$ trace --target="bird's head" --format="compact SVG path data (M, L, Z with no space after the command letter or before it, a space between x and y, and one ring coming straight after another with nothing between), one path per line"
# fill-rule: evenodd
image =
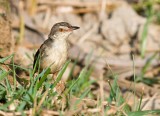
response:
M70 24L66 22L60 22L58 23L57 23L54 25L53 26L51 29L49 36L50 38L55 39L55 38L58 39L65 39L75 30L80 28L77 26L73 26Z

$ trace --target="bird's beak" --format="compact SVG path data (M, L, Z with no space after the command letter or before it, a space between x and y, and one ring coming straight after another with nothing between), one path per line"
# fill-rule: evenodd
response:
M73 29L71 30L76 30L80 28L81 27L75 26L70 27Z

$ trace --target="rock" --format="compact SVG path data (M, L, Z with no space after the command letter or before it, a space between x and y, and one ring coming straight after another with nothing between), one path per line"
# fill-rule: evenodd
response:
M131 48L129 44L130 43L124 43L118 48L118 52L121 54L130 54L131 50Z
M142 17L139 16L133 9L133 8L126 3L123 3L112 11L111 17L110 17L102 22L102 24L101 31L105 38L107 42L103 42L106 44L104 46L108 48L111 53L119 54L118 55L119 57L123 59L127 58L128 60L130 57L131 56L126 54L130 54L130 53L133 48L137 51L137 47L136 46L138 43L132 46L130 46L130 41L131 43L133 39L137 39L137 35L139 32L139 30L142 25L144 26L146 19ZM138 41L134 41L134 43L136 42Z
M118 55L117 58L120 60L125 60L123 59L127 60L130 60L131 58L130 54L120 54L122 55Z
M104 40L103 40L101 44L101 47L107 52L109 52L113 54L117 52L116 46L115 46L108 41Z
M103 39L102 35L101 35L97 33L94 33L88 38L87 42L88 41L92 42L98 46L100 45L98 44L101 44L103 40Z
M127 31L126 35L127 34L131 37L135 35L139 27L139 25L141 25L145 23L146 19L142 17L140 17L130 5L126 4L122 5L121 7L119 7L113 12L112 17L115 18L121 19L123 24L125 27L126 33ZM116 28L118 26L117 24Z
M102 25L102 33L108 42L109 41L111 44L118 45L124 40L129 38L128 34L127 33L124 25L122 19L121 19L117 17L116 18L112 18L103 22Z
M159 40L160 36L160 32L159 34L160 30L160 27L153 24L149 24L148 29L146 41L147 41L146 46L147 44L146 48L146 52L157 51L159 50L160 42L160 38ZM139 47L139 51L141 49L140 46L141 41L144 28L144 25L142 25L139 30L138 35Z
M119 45L121 41L127 40L129 41L131 37L135 35L140 25L144 24L145 20L145 19L139 16L136 13L128 4L124 4L114 10L110 19L105 19L107 20L103 21L101 29L102 29L102 33L106 39L110 41L112 43L116 45Z

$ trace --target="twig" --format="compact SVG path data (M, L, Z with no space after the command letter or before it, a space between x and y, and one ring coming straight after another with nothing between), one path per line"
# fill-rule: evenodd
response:
M154 100L155 100L158 94L159 93L155 93L144 106L142 109L143 110L147 110L152 109L153 103L154 105Z
M97 113L102 111L103 110L99 108L95 108L93 109L87 109L82 112L84 113L88 113L86 112L93 113ZM104 116L103 114L102 116Z
M59 116L60 114L58 111L46 110L44 110L42 111L43 115L46 114L50 115ZM64 115L62 112L61 114Z
M88 106L92 107L96 106L99 102L95 100L86 98L82 99L82 101L83 102ZM102 106L108 105L108 102L103 100L102 104L104 105ZM74 97L74 99L79 100L81 98ZM113 102L112 106L114 104Z
M101 106L102 116L104 116L104 104L103 106L104 98L104 85L103 80L104 82L103 77L103 73L101 73L100 80L99 84L100 88L101 102Z
M19 116L23 114L21 113L23 112L6 112L0 111L0 115L5 116ZM24 113L28 115L31 115L32 111L32 109L31 109L27 111L24 111L23 113Z
M36 109L38 111L46 97L48 94L49 90L50 89L46 90L43 96L38 105Z
M104 20L106 12L106 5L107 1L105 0L101 0L101 9L99 17L100 17L99 21L102 22L100 21Z
M40 1L40 0L38 2L38 4L43 5L59 6L66 6L81 7L91 7L95 8L99 6L100 6L100 2L85 2L73 1L75 2L71 1L66 1L68 2L64 1L62 2L60 1L46 0L45 1L43 0Z
M135 87L136 94L140 96L142 92L141 89L142 91L142 87L145 87L144 94L146 94L150 91L152 90L152 93L150 94L152 94L158 91L159 90L155 88L154 90L153 88L142 83L137 83ZM134 89L133 85L131 85L132 82L125 80L126 79L120 80L118 78L118 84L120 87L121 88L126 88L130 90L133 90Z

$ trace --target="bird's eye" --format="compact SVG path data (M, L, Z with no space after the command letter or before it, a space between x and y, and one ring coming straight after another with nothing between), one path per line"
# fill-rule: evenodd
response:
M59 31L62 32L65 30L61 28L60 29L59 27Z

